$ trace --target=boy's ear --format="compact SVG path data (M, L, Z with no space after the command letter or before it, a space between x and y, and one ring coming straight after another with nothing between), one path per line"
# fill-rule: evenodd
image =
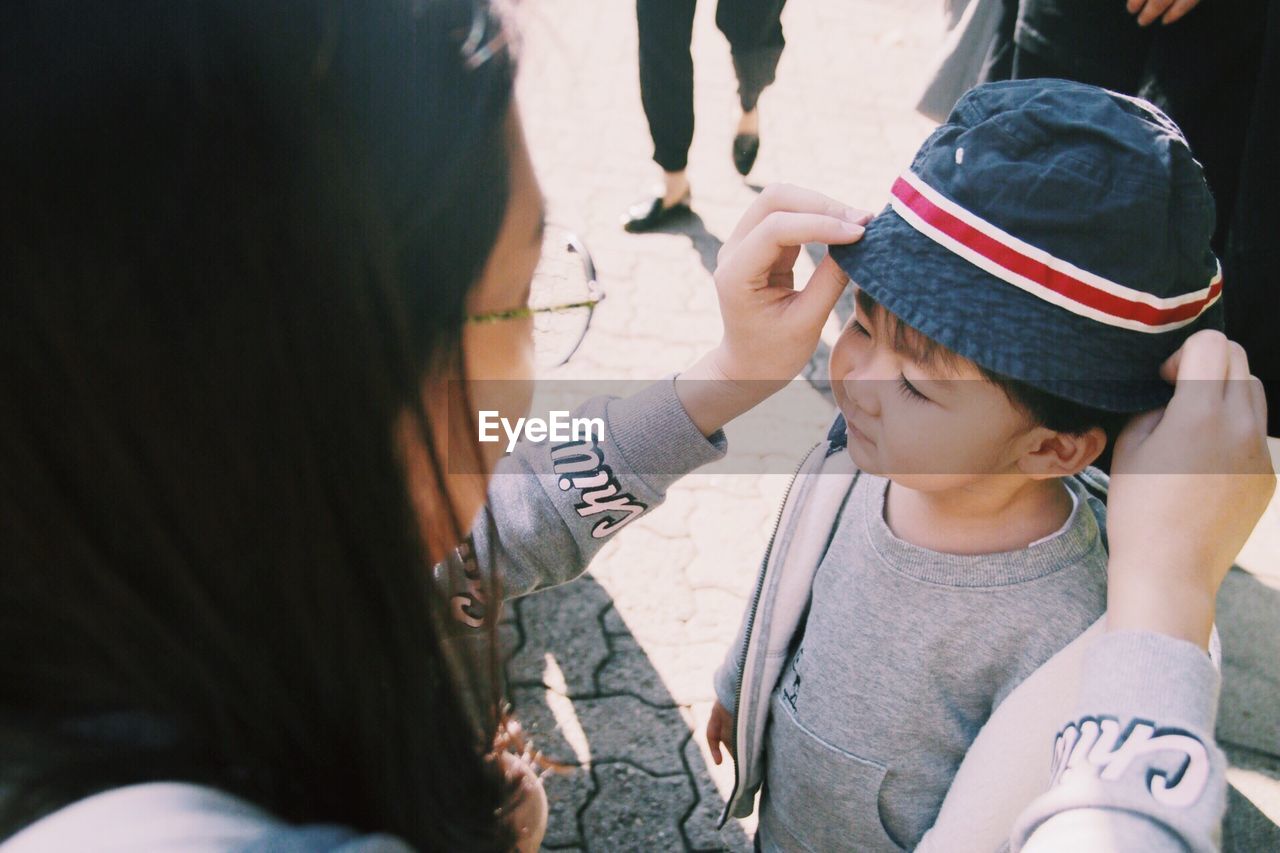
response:
M1094 427L1081 434L1073 434L1048 430L1036 430L1031 448L1018 459L1018 467L1021 472L1035 479L1045 479L1072 475L1080 472L1100 456L1106 445L1106 435L1102 427Z

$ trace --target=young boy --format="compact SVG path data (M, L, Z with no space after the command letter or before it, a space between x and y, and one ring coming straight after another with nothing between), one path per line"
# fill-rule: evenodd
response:
M758 845L766 850L892 850L915 846L931 825L968 746L993 709L1023 679L1100 617L1105 610L1106 562L1101 500L1106 478L1091 468L1127 415L1162 405L1169 397L1157 368L1195 330L1221 327L1221 273L1209 247L1214 204L1178 128L1147 103L1065 81L1034 80L988 85L971 91L926 142L860 243L830 250L856 287L856 312L831 353L830 380L841 415L827 440L810 454L786 499L737 642L715 678L718 698L706 734L718 761L720 743L735 749L737 780L726 814L746 816L762 783ZM817 524L821 474L850 464L851 484Z

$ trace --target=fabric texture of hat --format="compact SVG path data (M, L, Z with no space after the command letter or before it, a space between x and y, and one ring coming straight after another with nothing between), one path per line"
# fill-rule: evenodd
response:
M1112 411L1140 411L1167 403L1172 389L1157 376L1160 365L1191 334L1203 328L1222 329L1222 271L1208 244L1215 224L1213 202L1201 170L1176 124L1150 103L1090 86L1059 80L1021 80L982 85L968 92L918 151L909 170L894 182L889 205L868 224L862 240L849 246L831 246L831 255L854 282L901 320L946 347L988 369L1075 402Z

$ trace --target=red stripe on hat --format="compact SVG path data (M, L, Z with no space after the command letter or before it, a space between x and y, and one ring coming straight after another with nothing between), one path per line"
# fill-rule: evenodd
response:
M930 227L1013 274L1023 278L1081 306L1120 320L1151 326L1161 326L1189 321L1198 316L1219 297L1222 287L1222 278L1217 276L1201 299L1170 307L1159 307L1125 298L1092 285L1060 269L1055 268L969 223L934 203L900 176L893 185L892 194ZM988 225L992 231L1000 231L996 227Z

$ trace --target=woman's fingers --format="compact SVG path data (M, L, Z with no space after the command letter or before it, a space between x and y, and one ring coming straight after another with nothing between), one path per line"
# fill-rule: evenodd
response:
M797 297L796 304L804 315L806 322L819 330L832 310L849 281L849 277L828 254L824 256L803 290Z
M1147 26L1153 22L1166 12L1171 4L1172 0L1146 0L1145 4L1141 4L1141 11L1134 10L1132 1L1129 5L1130 13L1137 11L1137 22L1139 26Z
M1199 425L1203 429L1210 429L1212 421L1220 416L1229 384L1227 380L1231 359L1231 342L1220 332L1213 330L1203 330L1190 336L1178 351L1166 361L1161 370L1162 377L1175 383L1173 395L1167 407L1168 414L1177 413L1180 422Z
M1226 395L1231 411L1243 418L1246 412L1253 417L1253 425L1257 432L1265 435L1267 406L1263 384L1259 378L1251 374L1246 351L1241 345L1235 342L1230 342Z
M1227 353L1228 357L1227 376L1228 381L1246 380L1251 376L1250 372L1247 355L1244 349L1238 342L1228 341Z
M1175 23L1198 5L1199 0L1127 0L1126 7L1129 13L1137 15L1137 22L1139 26L1148 26L1159 18L1164 25Z
M749 286L761 287L767 285L767 275L786 249L801 246L810 242L844 244L860 238L864 231L863 226L823 214L774 211L761 221L730 251L723 251L714 277L719 285L743 283Z
M1165 409L1155 409L1135 415L1126 424L1117 437L1112 457L1128 458L1129 452L1127 448L1139 446L1148 438L1159 424L1165 413Z
M1160 371L1162 377L1172 384L1185 379L1204 380L1225 380L1229 359L1229 341L1223 333L1215 330L1203 330L1192 335L1163 364Z
M1268 409L1264 386L1261 380L1255 376L1251 376L1248 383L1250 402L1256 424L1260 432L1265 436L1267 429L1267 413Z
M813 190L787 184L774 184L765 188L750 205L739 221L722 249L722 254L731 250L760 224L772 214L778 212L789 212L817 214L834 219L863 224L870 219L871 213L850 206Z
M1168 25L1176 22L1197 6L1200 0L1174 0L1162 19L1162 24Z

